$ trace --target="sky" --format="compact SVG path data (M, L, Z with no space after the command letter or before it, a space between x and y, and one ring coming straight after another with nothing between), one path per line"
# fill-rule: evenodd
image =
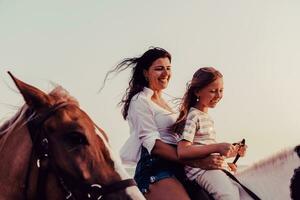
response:
M107 81L103 90L99 93L105 74L124 58L138 56L152 46L163 47L172 54L172 67L173 75L168 88L165 91L166 97L181 97L185 90L186 82L190 80L194 72L200 67L213 66L224 74L224 97L215 109L208 111L215 121L218 142L235 142L245 138L248 148L246 157L239 159L241 164L251 164L284 148L300 144L299 126L300 100L299 80L300 67L300 24L300 2L296 0L283 1L279 0L225 0L200 0L188 1L172 0L158 1L126 0L122 1L110 0L91 0L87 1L73 0L54 0L50 1L32 0L23 1L11 0L0 0L0 123L10 118L24 102L6 71L10 71L18 78L47 92L53 90L53 83L63 86L79 101L81 106L109 136L112 147L118 151L129 135L128 123L121 118L121 108L117 106L128 84L130 70L125 71Z

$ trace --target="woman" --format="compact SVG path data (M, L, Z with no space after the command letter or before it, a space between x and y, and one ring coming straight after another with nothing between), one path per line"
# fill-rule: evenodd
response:
M139 188L143 193L147 199L162 200L170 199L175 200L186 200L190 199L186 191L181 183L185 178L183 168L183 164L187 164L195 167L199 167L207 169L213 169L220 168L224 160L219 156L211 156L200 160L188 161L182 161L178 158L176 148L177 136L172 133L170 128L177 119L177 115L162 97L162 92L168 85L171 75L171 55L165 50L161 48L151 48L140 57L128 58L124 60L113 70L108 73L115 72L117 73L131 67L132 73L127 90L121 102L123 106L122 112L124 120L128 120L130 128L130 137L121 149L121 156L124 162L138 162L134 176ZM207 199L202 194L196 198Z

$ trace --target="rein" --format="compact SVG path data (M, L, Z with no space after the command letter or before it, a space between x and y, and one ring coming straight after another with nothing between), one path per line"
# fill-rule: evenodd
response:
M59 181L60 186L64 193L65 199L69 200L73 200L77 199L74 195L71 188L66 183L65 179L63 178L61 170L58 169L55 162L52 161L49 155L49 142L46 136L42 130L42 126L45 121L54 114L58 110L67 106L69 103L64 102L53 105L44 113L40 116L29 121L28 126L29 131L33 144L33 150L31 156L31 161L35 159L34 152L37 158L36 163L38 168L37 189L37 193L34 199L46 199L46 181L50 170L52 171ZM87 199L95 199L100 200L104 196L111 193L124 189L131 186L136 186L135 180L131 179L126 179L115 182L108 185L92 184L79 183L80 189L84 191ZM29 175L31 170L28 170L26 177L26 182L25 191L27 191L29 183ZM39 134L32 134L38 130L39 130Z
M222 171L229 177L241 186L248 194L249 195L255 200L261 200L256 194L244 185L232 174L226 170L223 169ZM235 143L232 145L239 145L238 151L239 151L241 147L245 146L245 139L241 139L243 140L239 143ZM235 158L233 162L231 163L235 164L236 164L236 163L240 157L240 154L238 153Z
M225 174L237 183L247 192L249 196L251 196L253 200L261 200L261 198L260 198L252 191L240 182L234 175L229 172L225 170L222 170Z

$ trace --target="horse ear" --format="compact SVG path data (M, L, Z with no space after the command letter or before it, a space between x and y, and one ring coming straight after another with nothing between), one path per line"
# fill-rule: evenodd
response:
M18 89L21 93L25 101L28 106L33 108L37 110L40 109L44 107L49 107L51 104L50 97L42 91L37 88L30 85L18 79L14 76L13 76L11 72L8 71L8 73L13 80Z

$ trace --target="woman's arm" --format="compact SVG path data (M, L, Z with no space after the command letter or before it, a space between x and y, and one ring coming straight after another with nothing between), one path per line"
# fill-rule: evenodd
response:
M220 168L221 164L223 161L221 157L215 157L217 156L212 157L210 156L204 159L187 160L179 159L176 147L165 143L160 139L160 135L157 129L156 124L153 117L153 112L150 105L145 97L140 96L136 99L132 99L128 114L128 119L132 125L134 129L138 135L139 139L144 147L151 153L162 157L163 158L171 161L189 165L193 167L199 167L209 169L213 169Z
M147 149L149 153L151 152L154 146L156 141L161 139L156 123L154 119L154 112L152 107L149 103L149 100L143 95L145 94L139 94L138 98L133 98L131 101L130 106L128 112L128 116L127 118L130 126L133 131L137 136L141 144Z
M168 160L176 162L181 162L177 154L176 147L175 147L171 145L167 144L160 140L157 140L156 139L155 144L151 152L151 154L153 154L161 157Z

